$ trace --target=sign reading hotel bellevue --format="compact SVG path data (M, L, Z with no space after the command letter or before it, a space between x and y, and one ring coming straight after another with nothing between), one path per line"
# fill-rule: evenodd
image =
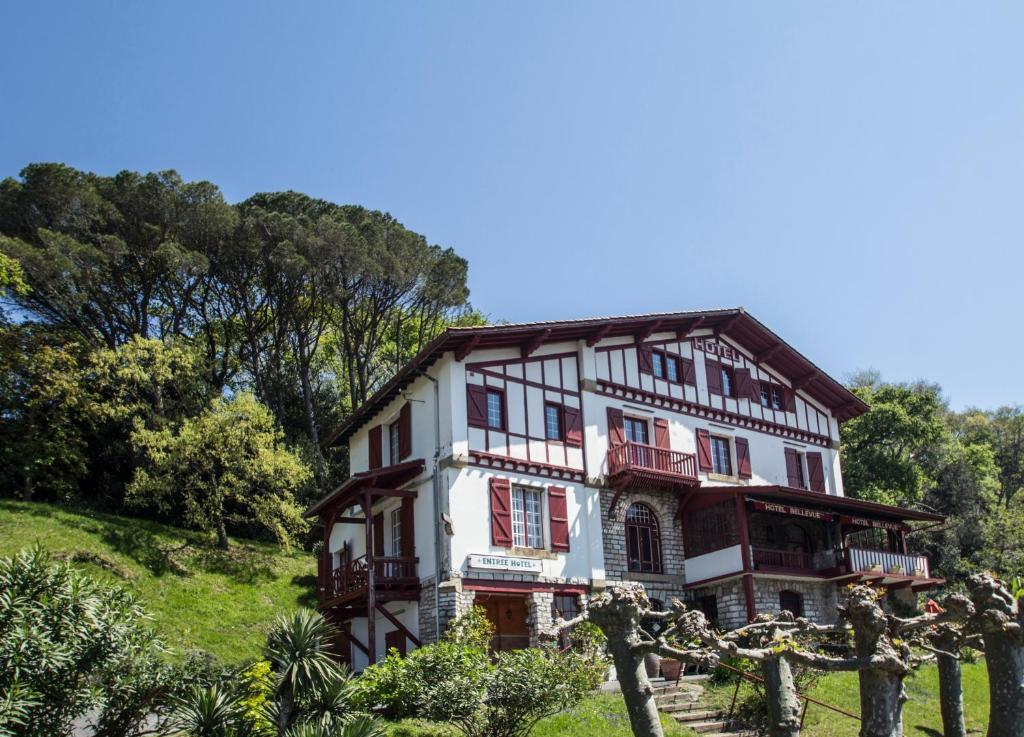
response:
M769 502L755 501L752 505L755 510L802 517L812 519L827 521L831 521L835 519L835 515L827 512L816 510L797 507Z
M468 556L468 567L480 569L510 571L524 573L543 573L543 563L540 559L520 558L496 555L484 555L472 554Z
M887 521L844 515L840 517L840 521L844 524L896 531L906 531L910 529L909 526L899 522Z

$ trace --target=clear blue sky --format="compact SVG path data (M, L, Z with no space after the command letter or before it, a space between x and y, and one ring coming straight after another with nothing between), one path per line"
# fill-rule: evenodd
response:
M1024 187L1024 3L848 2L458 2L34 2L8 3L0 30L0 175L14 175L29 161L62 161L92 171L178 169L186 178L213 180L233 202L258 191L294 189L327 199L388 210L410 227L470 259L472 302L493 318L515 321L742 305L836 376L873 366L893 381L923 377L942 383L955 407L1021 402Z

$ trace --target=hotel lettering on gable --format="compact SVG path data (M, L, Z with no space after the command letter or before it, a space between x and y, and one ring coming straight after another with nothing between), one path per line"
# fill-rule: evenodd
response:
M319 608L343 631L342 656L358 670L381 659L392 646L403 652L438 639L450 620L478 604L495 624L495 650L530 646L555 616L572 617L585 597L618 580L641 583L651 599L666 606L675 597L700 608L721 627L735 628L762 612L787 609L821 623L834 619L843 587L858 580L882 584L895 598L936 586L926 559L909 551L906 537L913 527L941 522L940 515L846 498L838 450L839 424L866 411L864 403L743 309L731 309L448 329L348 418L327 442L348 447L352 477L307 510L324 532L318 575Z

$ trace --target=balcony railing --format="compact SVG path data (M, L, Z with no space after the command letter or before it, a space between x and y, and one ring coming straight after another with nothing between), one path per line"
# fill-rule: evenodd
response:
M806 570L811 571L817 570L814 555L800 551L791 551L752 547L754 569Z
M611 447L608 452L608 473L610 478L620 477L637 477L646 483L686 483L693 484L697 482L696 459L693 454L632 442L626 442Z
M382 592L408 589L414 587L418 589L417 557L380 556L373 559L375 590ZM323 597L325 601L366 591L368 587L369 575L369 567L365 556L361 556L345 563L331 571L323 588Z
M893 552L855 548L846 548L846 562L850 572L877 572L904 576L929 577L928 562L926 556L907 555Z

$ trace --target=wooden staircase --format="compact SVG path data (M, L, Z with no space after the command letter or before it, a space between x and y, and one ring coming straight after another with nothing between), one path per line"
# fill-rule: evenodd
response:
M705 737L737 737L754 733L736 728L728 723L725 712L707 704L704 699L704 689L700 682L707 679L708 675L682 676L678 682L661 679L652 679L651 684L655 691L655 700L659 711L668 715L684 726Z

